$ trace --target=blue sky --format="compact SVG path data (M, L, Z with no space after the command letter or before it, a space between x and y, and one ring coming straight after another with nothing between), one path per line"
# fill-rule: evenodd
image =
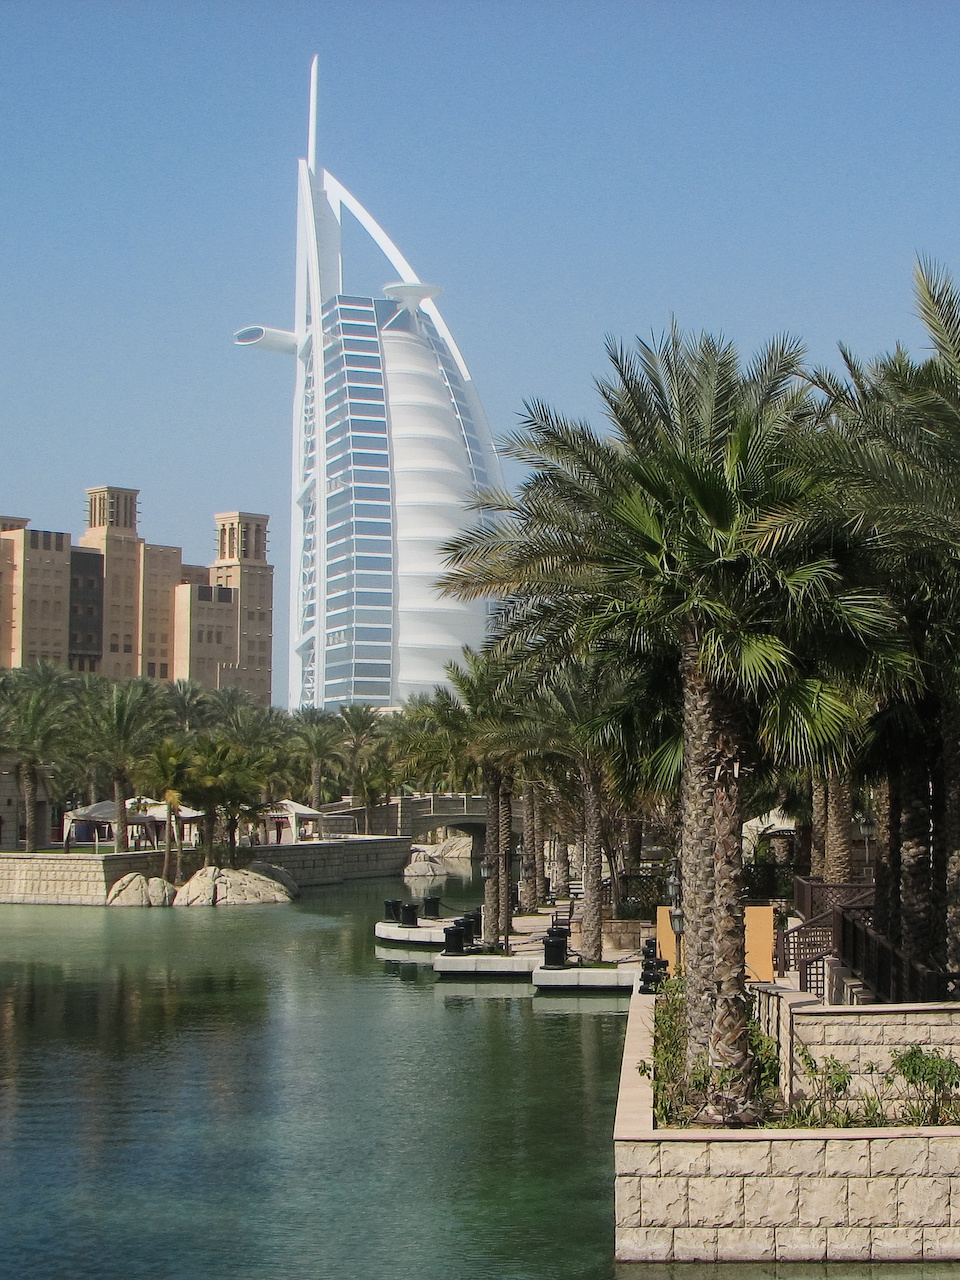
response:
M0 0L0 511L31 516L38 527L82 531L84 488L109 482L141 489L141 531L149 540L182 545L189 561L213 557L213 512L238 507L272 513L278 579L278 648L284 648L292 368L285 358L233 347L231 332L248 323L292 323L297 158L305 152L308 62L321 54L321 161L371 210L423 278L444 287L440 305L468 361L496 432L512 429L524 398L540 398L573 415L596 415L592 379L603 371L603 336L660 333L674 313L682 327L722 332L748 354L777 331L801 335L814 362L835 364L838 339L869 357L901 341L918 353L924 341L912 311L911 272L918 252L960 271L960 95L957 90L960 6L945 3L593 0L275 0L271 3L164 0ZM347 287L377 290L393 273L360 248Z

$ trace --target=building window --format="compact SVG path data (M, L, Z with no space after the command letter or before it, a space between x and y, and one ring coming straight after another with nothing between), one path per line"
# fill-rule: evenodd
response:
M164 663L160 663L160 679L168 679L168 664Z
M216 642L218 645L222 644L222 631L217 629L216 634Z
M119 635L115 633L111 635L110 646L110 652L115 653L119 652ZM119 674L119 668L117 668L116 674Z
M89 672L95 672L97 669L97 664L98 660L91 657L88 661L88 668Z
M51 536L50 532L44 532L42 536L43 540L43 549L48 550L52 549Z
M39 533L35 530L30 530L30 547L33 549L39 549Z
M214 634L212 629L208 629L206 635L206 640L208 644L213 644L213 636Z
M56 533L55 536L55 550L59 551L63 551L63 539L64 535L61 533Z
M128 634L124 635L123 652L126 653L132 653L132 636Z
M147 675L151 678L155 678L156 674L156 663L151 662L147 664Z

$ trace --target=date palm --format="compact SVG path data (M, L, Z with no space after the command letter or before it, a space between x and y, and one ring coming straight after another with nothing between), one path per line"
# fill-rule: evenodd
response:
M740 891L741 776L757 750L772 749L800 764L842 738L853 717L841 671L854 658L872 662L877 648L896 649L894 613L879 595L848 583L830 542L783 536L764 546L759 536L767 516L808 500L817 480L794 467L793 440L808 424L807 394L799 384L802 350L790 340L775 340L742 372L734 346L708 336L687 340L674 330L656 346L640 342L635 353L609 343L612 376L598 383L610 428L604 436L535 402L507 451L533 469L516 494L487 494L484 522L449 544L445 590L462 597L508 596L526 636L568 624L571 612L579 614L588 639L627 621L639 643L674 647L683 691L682 859L687 929L688 1032L691 1057L708 1048L711 1066L729 1082L722 1109L737 1111L751 1090L751 1059L747 1042L743 921ZM824 654L824 633L835 636L832 652Z
M166 737L154 744L149 751L134 767L134 779L150 794L162 799L166 809L164 855L162 878L171 880L172 845L176 844L176 861L173 878L176 884L182 883L182 830L180 822L180 809L183 788L186 782L192 749L190 739L182 737Z
M318 709L304 708L293 714L290 720L290 740L295 757L310 769L310 804L316 811L323 800L323 779L333 777L343 764L341 749L344 737L344 725L340 717Z
M104 766L111 778L116 814L114 829L116 851L125 851L128 847L125 801L129 792L133 775L141 760L147 756L170 723L170 714L164 698L164 691L153 682L136 679L114 684L104 679L92 679L83 683L77 700L75 730L77 742L87 760Z
M0 680L0 752L8 753L15 758L25 807L26 853L33 856L37 851L37 827L38 793L43 780L49 778L50 767L60 761L67 746L70 727L73 691L70 680L50 663L6 672Z

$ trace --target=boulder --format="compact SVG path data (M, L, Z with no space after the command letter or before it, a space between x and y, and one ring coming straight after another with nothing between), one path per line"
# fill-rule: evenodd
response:
M204 867L199 870L178 889L173 902L172 906L215 906L216 896L215 878L219 873L219 869L215 867Z
M243 905L263 903L289 902L294 895L284 884L273 878L250 870L222 869L216 881L216 905Z
M173 904L176 893L175 885L159 877L152 877L147 882L147 889L149 900L149 905L156 907L168 907Z
M294 895L286 886L271 877L251 871L225 868L207 867L201 869L177 891L173 906L243 905L282 902L289 902Z
M141 872L131 872L122 877L112 886L107 895L106 906L141 907L151 907L151 902L147 879Z
M268 878L286 887L293 897L298 897L300 893L299 887L292 876L285 868L259 860L254 860L249 865L249 870L254 873Z

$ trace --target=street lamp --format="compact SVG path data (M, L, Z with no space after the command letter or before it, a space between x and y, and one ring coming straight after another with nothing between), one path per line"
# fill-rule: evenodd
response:
M870 867L870 841L877 835L877 821L873 814L868 812L864 815L859 824L859 829L865 845L865 851L866 865Z
M675 955L673 975L678 977L681 969L682 949L682 938L684 927L684 913L682 907L682 880L680 874L679 859L675 858L671 872L666 883L666 891L670 905L669 912L670 925L675 939Z

